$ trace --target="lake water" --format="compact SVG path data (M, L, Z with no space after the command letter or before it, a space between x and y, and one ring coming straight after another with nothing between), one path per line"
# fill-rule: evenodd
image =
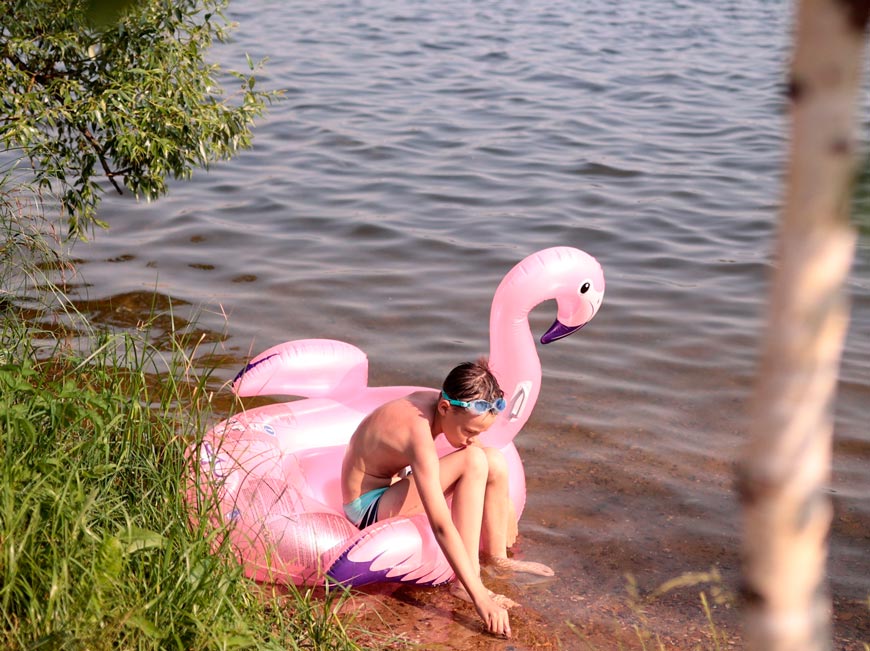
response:
M530 492L517 553L553 565L560 580L522 587L518 597L558 628L566 619L580 626L623 615L628 573L647 591L685 572L719 570L725 590L736 590L740 520L731 471L747 428L746 413L763 319L785 148L783 81L790 37L791 3L772 1L717 2L648 0L567 2L370 0L321 2L248 0L234 3L229 16L240 24L231 43L215 51L222 63L244 68L244 54L270 58L260 84L287 92L255 129L255 148L185 183L174 183L169 197L150 205L108 195L100 214L112 228L79 248L86 310L110 323L134 324L150 312L154 291L173 300L178 316L199 310L202 327L226 335L216 354L218 382L232 377L249 356L286 339L326 337L351 341L369 354L372 384L437 385L454 363L487 352L489 302L502 274L527 254L560 243L582 248L601 260L608 288L602 311L584 331L540 350L545 384L533 418L517 441L526 466ZM858 640L870 640L870 427L870 243L862 238L851 278L852 322L843 357L838 403L832 495L835 507L829 575L836 605L836 648L858 648ZM673 632L686 612L698 612L698 587L675 590L648 607L652 627ZM531 314L532 330L541 334L555 315L547 303ZM716 616L727 627L735 623L734 609L719 605Z

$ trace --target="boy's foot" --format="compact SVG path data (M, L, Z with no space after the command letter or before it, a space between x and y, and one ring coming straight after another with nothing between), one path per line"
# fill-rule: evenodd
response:
M450 584L450 593L454 596L470 603L473 603L471 598L464 586L457 580ZM490 590L487 590L490 597L498 605L506 609L509 609L518 605L518 603L503 595L497 594Z
M549 567L541 563L530 561L523 561L505 557L489 557L486 562L499 571L507 571L525 573L546 577L554 576L555 572Z
M509 609L519 605L519 604L508 597L500 594L489 591L490 596L496 604L506 609Z

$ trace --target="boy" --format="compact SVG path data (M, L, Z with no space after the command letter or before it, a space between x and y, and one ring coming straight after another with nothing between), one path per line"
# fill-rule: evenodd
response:
M471 600L490 633L511 636L507 609L513 602L486 589L480 578L479 549L483 533L483 555L500 568L551 576L553 570L541 564L507 559L507 536L511 518L506 461L497 449L480 447L476 437L490 427L505 406L503 393L484 359L459 365L448 374L441 391L420 391L379 406L361 422L350 441L342 464L342 488L345 512L349 520L360 528L395 515L410 515L425 511L436 539L461 584L460 595ZM439 460L433 439L441 432L456 450ZM410 465L411 476L399 479L399 473ZM446 492L452 496L452 514L445 497Z

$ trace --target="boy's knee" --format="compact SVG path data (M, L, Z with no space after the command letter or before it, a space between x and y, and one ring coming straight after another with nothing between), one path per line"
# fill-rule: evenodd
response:
M488 469L488 473L490 480L495 479L499 479L508 476L508 471L507 462L502 452L496 448L485 448L484 450L486 457Z
M475 446L465 447L464 451L466 460L466 472L484 476L488 475L488 456L484 449Z

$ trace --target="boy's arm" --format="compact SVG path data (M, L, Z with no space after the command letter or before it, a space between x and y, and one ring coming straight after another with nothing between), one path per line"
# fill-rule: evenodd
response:
M495 603L473 568L464 544L454 523L441 486L440 478L439 459L430 434L427 430L424 435L414 437L411 456L411 467L419 496L436 539L458 579L466 589L480 615L490 632L502 635L511 636L507 610Z

